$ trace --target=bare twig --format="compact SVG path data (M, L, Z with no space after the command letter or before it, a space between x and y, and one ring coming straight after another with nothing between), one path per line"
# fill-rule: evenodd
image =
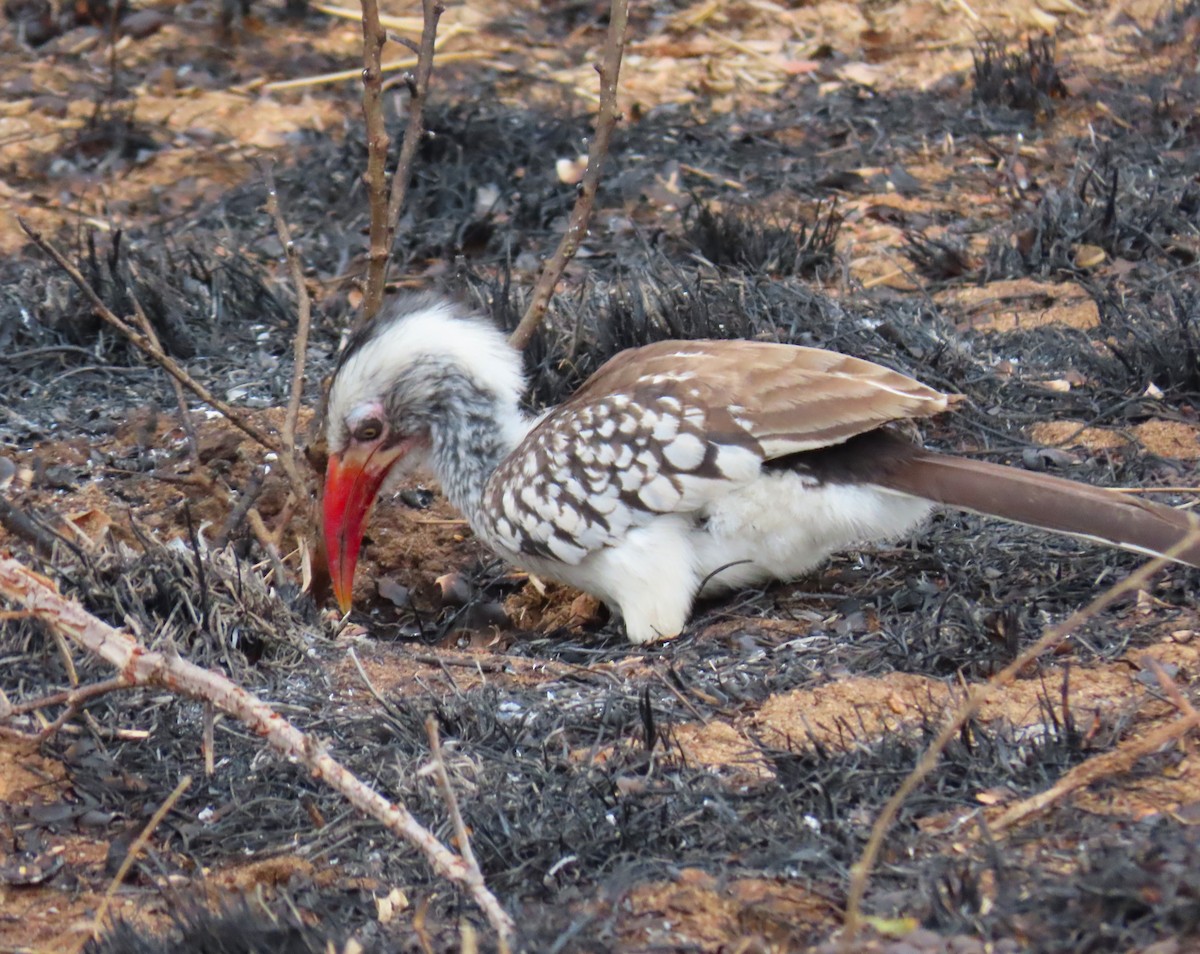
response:
M149 338L117 316L107 307L84 277L49 240L18 216L18 222L30 239L63 269L90 302L98 315L187 389L222 414L237 428L268 450L279 452L278 444L264 432L249 422L243 414L211 393Z
M104 921L113 897L152 834L191 784L193 778L189 775L185 775L152 816L132 843L119 868L109 885L97 910L93 922L92 935L97 941L104 926Z
M588 163L566 231L552 257L544 266L537 280L527 310L509 341L517 349L525 349L542 320L555 288L567 265L575 255L587 232L595 201L604 160L608 152L612 133L618 118L617 88L625 42L629 0L611 0L609 29L602 62L597 68L600 76L600 103L588 155Z
M312 738L305 735L265 703L219 673L196 666L173 653L150 650L136 640L86 612L80 604L57 593L51 583L10 558L0 557L0 595L26 608L51 628L115 667L122 677L133 684L157 686L210 703L216 708L236 718L265 739L280 754L305 766L315 778L320 779L343 795L358 810L380 821L391 831L418 849L438 875L457 884L476 901L503 942L514 930L513 922L487 887L477 869L473 870L463 859L445 847L399 803L389 801L353 775Z
M413 159L424 129L423 110L432 70L438 21L444 9L439 0L422 0L423 27L415 75L409 78L409 118L389 193L386 181L386 163L390 142L386 129L382 99L383 92L381 58L386 34L380 19L377 0L361 0L363 40L363 108L367 137L368 159L366 179L370 208L369 242L367 280L362 309L354 325L358 328L376 315L382 305L387 269L402 208L406 197Z
M13 717L55 706L62 705L66 707L52 722L46 724L34 735L27 736L29 741L39 743L51 737L68 721L75 716L86 702L112 692L130 688L130 684L119 676L104 681L54 693L39 698L12 704L4 700L7 704L0 707L0 723ZM0 614L1 619L7 614Z
M180 420L186 436L189 460L196 466L199 462L199 443L189 410L183 385L173 376L168 375L180 414ZM142 306L136 295L131 293L135 315L139 326L153 347L162 352L161 342Z
M355 69L302 77L262 84L262 90L277 91L331 84L362 79L362 68ZM464 51L441 52L439 59L440 64L484 61L489 69L501 72L516 72L512 66L489 58L490 54L485 51ZM419 62L415 56L381 63L381 71L384 75L415 68ZM396 83L398 79L393 77L383 83L385 89ZM457 35L463 31L448 31L448 35Z
M360 325L377 313L382 303L386 264L390 246L387 241L386 161L390 145L382 104L382 78L381 63L386 34L380 22L377 0L361 0L363 44L363 108L368 156L365 179L369 200L370 221L367 283L362 311L355 324Z
M1191 531L1164 556L1149 561L1127 577L1106 590L1058 625L1048 628L1040 638L1021 653L1007 666L984 684L970 687L965 699L946 722L913 769L880 812L872 828L871 834L858 862L852 866L841 942L843 951L857 951L855 941L862 922L861 907L870 875L882 847L884 838L907 798L936 766L946 746L977 711L990 693L1007 685L1030 663L1065 639L1082 625L1124 595L1141 587L1177 553L1185 550L1200 539L1200 520L1193 519Z
M435 776L448 810L455 833L455 842L464 862L482 877L477 860L470 843L469 833L463 819L446 767L438 730L437 720L435 716L431 715L424 721L432 755L432 765Z
M283 447L279 459L297 500L303 502L309 499L298 467L295 436L305 376L307 349L311 320L311 303L305 283L302 263L285 218L279 206L275 181L269 164L264 164L263 171L267 186L267 209L274 222L276 230L284 249L297 299L297 327L294 343L293 369L289 397L281 436Z
M422 0L423 26L418 52L418 61L415 74L406 78L409 90L408 119L396 167L393 174L387 209L387 254L383 262L385 272L393 249L401 213L407 196L412 166L424 129L424 109L432 73L438 24L445 7L439 0ZM364 319L369 317L364 307Z
M1070 794L1103 778L1128 771L1140 758L1154 753L1200 725L1200 714L1193 708L1191 712L1162 726L1143 736L1129 740L1110 751L1102 753L1072 768L1049 789L1014 804L999 817L989 824L989 831L994 834L1013 827L1044 811Z

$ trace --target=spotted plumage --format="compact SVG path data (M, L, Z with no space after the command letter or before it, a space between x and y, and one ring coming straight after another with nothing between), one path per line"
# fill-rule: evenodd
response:
M1162 552L1191 532L1189 519L1165 508L1046 476L934 454L899 436L899 425L945 410L955 399L888 368L821 349L748 341L668 341L620 353L595 373L569 401L531 420L518 405L524 388L520 359L494 327L444 300L419 298L401 301L347 346L331 386L326 429L331 455L326 485L326 538L338 601L346 608L365 513L375 495L416 465L426 464L484 542L516 565L589 591L619 610L635 643L675 635L682 629L697 595L803 574L839 548L904 533L939 503L987 512L1145 552ZM1200 561L1200 545L1193 543L1173 556L1191 564Z

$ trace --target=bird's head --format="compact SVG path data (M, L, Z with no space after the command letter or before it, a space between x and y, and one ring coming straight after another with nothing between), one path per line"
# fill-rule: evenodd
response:
M352 337L343 352L330 385L325 430L328 453L323 502L324 535L334 594L343 613L351 608L353 578L368 512L380 492L437 455L438 448L468 426L467 422L508 411L519 416L517 405L524 386L520 359L496 327L452 302L427 296L413 296L398 300Z

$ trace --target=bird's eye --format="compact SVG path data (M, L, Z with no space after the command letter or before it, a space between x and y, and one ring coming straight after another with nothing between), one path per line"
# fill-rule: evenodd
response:
M353 436L355 440L363 442L369 442L377 440L383 434L383 425L380 420L373 418L369 418L356 425L353 432Z

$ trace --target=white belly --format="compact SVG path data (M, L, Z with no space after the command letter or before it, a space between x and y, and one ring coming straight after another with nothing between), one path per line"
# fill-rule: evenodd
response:
M855 545L893 538L904 534L928 515L933 506L929 501L869 485L822 485L792 471L765 474L746 488L724 496L706 509L706 522L695 535L704 595L775 579L792 579L810 572L832 554Z
M593 594L621 613L631 642L642 643L676 635L683 629L697 594L710 594L777 579L788 580L811 571L833 553L852 546L902 535L927 515L932 507L931 502L868 485L822 485L791 471L767 474L694 513L663 515L627 533L620 544L593 552L576 565L522 554L501 554L536 574L563 582Z

